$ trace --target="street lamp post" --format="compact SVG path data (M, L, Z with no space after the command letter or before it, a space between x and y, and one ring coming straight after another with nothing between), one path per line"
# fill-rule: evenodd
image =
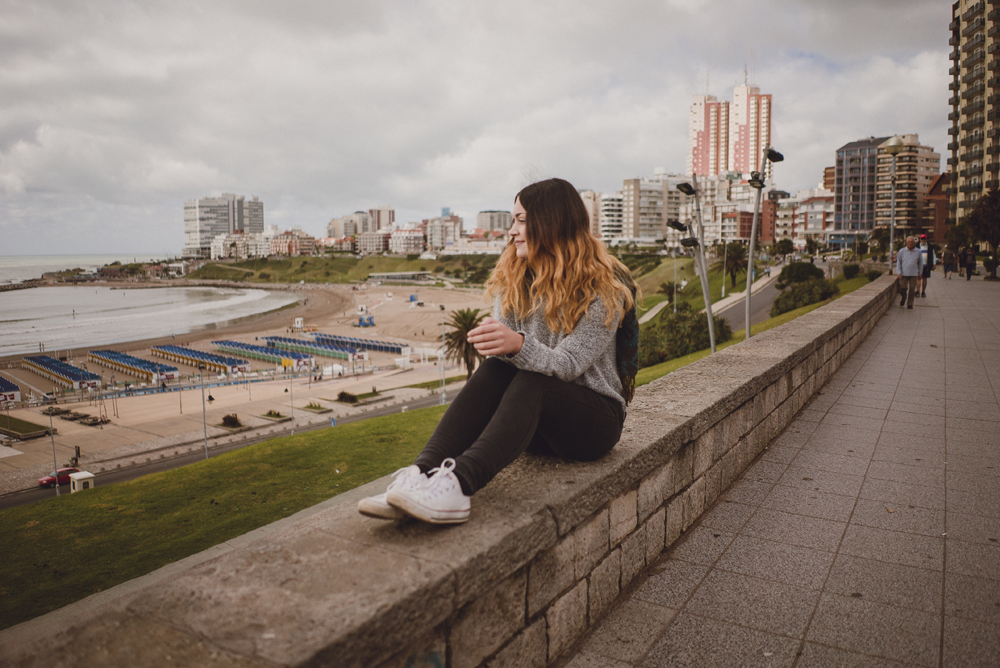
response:
M442 330L441 341L442 341L441 352L439 356L439 363L441 367L441 388L440 405L446 404L446 392L445 349L446 341L445 322L444 318L445 314L445 307L442 303L440 306L441 316L441 326Z
M689 196L693 195L695 199L698 230L698 236L680 240L683 246L696 248L696 263L701 280L703 296L707 316L711 350L713 354L716 350L712 306L708 282L707 265L704 250L704 229L699 194L697 187L697 176L693 174L693 185L688 183L681 183L676 187L683 193ZM685 229L681 224L681 228Z
M52 449L54 466L54 473L56 494L57 498L60 495L58 470L54 438L54 427L51 412L49 416L50 420L50 436L52 445Z
M894 136L885 143L885 149L892 157L890 182L891 182L890 223L889 256L888 254L889 268L889 275L893 274L894 231L895 225L895 202L896 180L896 171L897 155L901 152L904 147L903 141L897 136Z
M751 337L751 290L754 272L754 248L759 219L762 196L766 174L768 161L780 163L785 157L768 145L763 152L760 165L760 171L752 172L748 184L757 191L748 252L747 280L745 298L745 341Z

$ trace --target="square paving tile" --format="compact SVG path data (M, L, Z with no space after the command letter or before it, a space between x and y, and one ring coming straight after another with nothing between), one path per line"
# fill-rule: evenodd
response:
M865 461L870 460L874 453L877 446L872 443L861 443L845 440L836 440L828 438L822 439L811 440L801 449L805 451L829 454L864 459Z
M847 650L922 666L937 666L938 661L941 626L940 616L924 612L891 606L855 598L824 593L809 628L806 639Z
M947 501L947 509L949 513L955 512L992 518L1000 518L1000 497L994 496L984 497L977 493L956 489L948 490Z
M942 535L945 531L945 511L893 504L867 499L859 499L855 507L850 524L917 534L933 537Z
M1000 655L1000 634L996 626L966 619L945 617L943 662L945 666L997 666Z
M985 421L1000 422L1000 408L995 403L991 404L966 402L948 402L948 413L949 418L965 418L973 420ZM995 428L1000 428L1000 426L995 426Z
M742 474L741 478L741 482L759 482L771 484L775 483L781 476L787 467L787 465L762 459L759 459Z
M960 454L954 451L953 447L949 443L948 464L949 470L966 472L980 475L1000 477L1000 448L994 448L994 453L972 454Z
M798 546L828 551L835 551L846 527L845 523L798 515L764 508L760 508L744 527L742 534Z
M944 569L944 538L923 536L915 534L898 532L852 524L848 528L840 547L840 553L875 560L929 569L940 570Z
M1000 626L1000 581L953 573L945 573L945 601L944 605L945 615L966 618Z
M972 543L949 539L946 544L946 572L985 578L995 580L1000 580L1000 545Z
M838 402L829 409L828 414L833 414L844 415L863 418L873 421L880 421L886 418L887 410L882 408L867 406L859 406Z
M903 448L911 448L923 450L931 450L940 451L944 449L946 441L942 435L931 436L910 434L903 432L898 432L883 430L878 439L878 444Z
M829 493L852 496L857 495L861 488L864 478L859 475L851 475L820 470L813 467L806 468L793 466L789 466L779 481L780 484L795 487Z
M820 592L716 569L711 571L684 608L685 612L776 634L802 638Z
M938 400L928 399L920 402L913 402L902 400L892 402L890 408L893 412L908 413L918 415L928 415L945 416L945 404L944 400Z
M922 420L910 419L894 419L891 413L883 425L883 432L892 432L910 434L916 436L922 436L940 438L944 437L944 431L945 423L937 425L928 424ZM899 413L895 415L913 415L907 414Z
M766 667L773 668L792 666L800 641L682 612L659 641L655 645L641 665L646 668L703 668L720 666L737 666L748 668Z
M750 505L756 507L762 502L774 484L752 481L738 480L730 489L725 491L723 495L724 499L734 502Z
M680 609L708 572L709 566L671 559L662 559L647 571L647 577L632 594L631 598L664 607Z
M980 543L986 545L1000 545L1000 518L993 518L954 512L948 512L947 519L948 538L954 539L972 543Z
M931 613L939 613L941 608L942 579L944 575L941 571L931 570L840 554L836 559L824 590L844 596L890 605L916 609Z
M817 410L809 408L802 408L795 416L795 421L814 422L821 422L826 413L826 411Z
M943 486L929 486L915 485L887 480L869 478L865 480L858 498L877 501L893 508L902 506L940 510L945 510L945 490Z
M867 470L868 462L867 458L851 456L854 452L848 455L820 452L808 448L800 451L791 465L803 468L813 468L834 473L840 473L858 476L863 476Z
M756 507L725 500L719 502L698 521L700 526L712 528L734 533L739 531L754 512Z
M774 445L773 443L765 449L760 458L765 461L783 464L787 464L791 462L801 449L801 446L786 446Z
M582 651L573 656L571 661L566 664L564 668L633 668L634 664L624 662L598 654L596 654L586 651Z
M871 418L840 414L830 412L821 420L821 426L834 427L842 426L851 427L858 429L866 429L878 424L879 421L874 420Z
M923 428L939 430L944 427L946 418L942 415L937 415L925 413L916 413L890 409L885 417L887 422L910 424L918 424ZM938 433L938 431L929 431L926 433Z
M907 664L855 653L810 642L806 642L796 664L796 668L829 668L833 666L840 668L904 668Z
M667 553L670 558L682 560L705 565L710 565L714 563L736 535L701 525L688 531Z
M985 498L996 495L998 490L996 477L992 475L981 475L964 471L958 471L948 470L946 477L948 491L960 490L977 494Z
M834 557L833 553L764 540L740 534L733 542L730 547L716 563L715 568L753 577L785 583L795 586L818 590L822 587Z
M986 431L978 429L970 430L962 427L952 426L946 427L946 435L948 444L962 444L984 446L992 447L996 445L997 439L996 431Z
M842 522L847 522L855 504L855 497L833 494L807 489L782 485L776 485L762 503L762 507L800 515L804 515Z
M946 460L944 442L930 447L912 446L878 445L873 456L874 460L943 470Z
M810 442L828 440L839 443L856 443L860 444L867 443L873 444L877 442L879 437L879 429L868 427L859 428L833 424L826 424L820 423L810 436Z
M614 607L611 611L595 628L583 643L581 648L583 652L595 654L612 659L625 661L631 664L641 659L676 616L676 611L668 608L638 600L629 599Z
M950 429L958 429L987 437L993 436L993 442L996 443L996 436L1000 428L995 421L977 420L959 417L953 417L949 415L946 419L946 427Z
M943 470L885 461L873 460L868 468L866 476L870 479L880 479L916 485L944 487L945 477Z

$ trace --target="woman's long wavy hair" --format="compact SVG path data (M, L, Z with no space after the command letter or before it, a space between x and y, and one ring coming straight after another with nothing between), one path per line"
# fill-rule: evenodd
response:
M591 235L587 211L577 190L567 181L555 178L528 185L515 197L526 210L527 259L518 258L512 241L504 251L486 285L487 298L492 299L499 294L502 312L523 319L544 305L544 315L548 329L569 334L597 296L604 302L608 327L634 306L631 290L619 276L629 276L629 270L606 251L602 243Z

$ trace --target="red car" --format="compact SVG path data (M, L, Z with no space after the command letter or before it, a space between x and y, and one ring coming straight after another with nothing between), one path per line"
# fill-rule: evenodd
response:
M63 468L58 470L58 481L60 485L70 484L70 474L80 471L76 468ZM57 472L53 472L48 475L39 479L38 483L40 487L54 487Z

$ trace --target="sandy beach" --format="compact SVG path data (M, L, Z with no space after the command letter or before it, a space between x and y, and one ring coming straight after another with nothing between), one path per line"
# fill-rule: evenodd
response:
M309 335L289 332L296 316L323 333L395 341L409 344L416 352L438 348L443 303L446 320L450 311L461 308L479 308L488 313L481 291L407 286L383 286L352 290L351 286L304 284L265 286L298 294L299 302L291 307L182 335L99 346L154 360L148 349L159 344L179 344L214 353L211 341L222 338L250 342L275 334L307 339ZM352 407L335 401L340 390L360 394L377 387L382 396L374 403L376 407L399 405L431 394L430 390L404 387L441 378L436 361L412 364L407 370L396 368L392 354L369 353L370 363L363 376L315 380L300 376L291 386L287 377L262 382L233 384L210 388L214 401L206 408L210 447L254 436L287 433L290 423L275 423L262 417L270 409L292 414L297 428L329 423L329 419L371 411L371 406ZM117 415L112 414L107 400L104 405L112 420L102 428L56 419L55 449L60 466L66 465L78 445L82 449L81 467L94 472L139 464L153 457L173 457L204 446L200 388L190 387L184 391L116 399ZM0 444L0 495L33 487L36 479L51 470L53 455L50 438ZM51 382L19 367L19 355L0 360L0 373L29 390L48 393L56 389ZM42 413L43 405L10 410L10 416L47 426L50 418ZM235 434L219 426L224 415L236 413L249 431ZM363 304L375 319L376 327L354 328L358 306ZM97 416L102 410L96 400L64 404L75 411ZM244 285L206 281L170 282L170 287L218 285L261 288L256 284ZM177 364L188 385L198 370ZM86 347L74 350L74 364L86 360ZM448 378L464 373L450 362L445 370ZM254 370L274 370L274 363L253 362ZM88 369L109 378L109 370L90 363ZM407 300L415 293L425 306L418 307ZM306 410L308 404L321 406L325 413ZM151 287L142 283L130 283L119 287ZM332 364L333 360L317 358L320 365Z

